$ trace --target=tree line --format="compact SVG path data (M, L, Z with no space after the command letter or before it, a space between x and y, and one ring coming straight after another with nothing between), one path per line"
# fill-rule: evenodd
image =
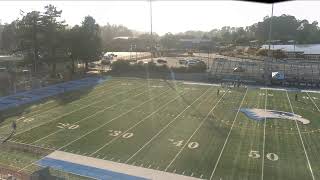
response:
M55 74L56 63L60 61L81 61L85 63L99 59L103 54L103 52L114 51L150 51L156 44L163 49L182 49L180 39L196 38L211 40L211 45L226 45L230 44L241 45L247 45L254 40L262 44L267 43L270 23L272 21L273 25L272 36L272 40L278 40L283 43L293 42L300 44L320 43L320 29L317 21L310 22L304 19L300 20L290 15L286 15L276 16L271 18L267 16L261 21L246 27L234 27L226 26L219 29L213 29L207 32L203 31L188 31L181 33L167 33L161 36L154 33L152 37L149 33L143 33L132 30L122 25L117 25L107 24L103 26L98 25L92 16L85 16L81 24L71 27L62 20L62 11L52 5L46 5L42 11L25 12L21 11L21 17L8 24L0 24L0 46L1 48L0 53L13 54L22 54L25 58L26 62L31 63L35 72L39 63L48 63L52 68L52 73ZM136 37L128 40L113 39L120 36ZM74 67L70 68L74 71Z
M62 11L57 9L54 5L50 5L45 6L43 11L34 11L25 13L21 10L21 18L3 26L1 42L2 52L9 54L16 54L23 55L25 62L32 65L32 69L33 73L37 70L37 66L42 63L46 63L52 67L52 74L55 74L56 70L56 63L60 61L64 61L68 60L73 61L77 59L82 61L87 64L91 61L101 56L102 49L101 45L100 28L93 17L89 16L84 17L84 18L80 25L76 25L73 27L69 27L61 18ZM74 70L74 62L73 65L72 70Z

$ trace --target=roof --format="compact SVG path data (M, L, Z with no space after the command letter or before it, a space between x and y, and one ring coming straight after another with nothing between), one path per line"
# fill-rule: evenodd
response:
M4 55L0 55L0 62L7 62L22 61L23 59L23 57L21 56L16 56Z
M115 40L120 39L124 40L135 39L135 37L134 37L120 36L118 37L114 37L113 39Z
M295 45L289 44L291 45L271 45L271 49L280 49L284 51L291 52L304 52L304 54L320 54L320 44L309 44L299 45ZM263 45L262 48L268 49L268 45Z
M185 42L199 43L204 42L210 42L210 40L208 39L192 38L194 39L181 39L178 41Z

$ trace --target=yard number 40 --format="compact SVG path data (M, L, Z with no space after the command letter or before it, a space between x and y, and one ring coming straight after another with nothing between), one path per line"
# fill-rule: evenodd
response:
M267 153L266 155L267 159L271 160L272 161L277 161L279 158L277 154L273 153ZM256 159L261 157L261 154L260 156L259 151L255 151L251 150L249 154L250 159L251 158L255 158Z

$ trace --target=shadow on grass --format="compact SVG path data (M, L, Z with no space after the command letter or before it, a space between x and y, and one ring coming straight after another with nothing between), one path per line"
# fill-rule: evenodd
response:
M57 95L45 98L41 100L35 102L22 105L18 107L13 107L3 111L0 111L0 125L8 118L12 117L16 117L16 119L18 119L24 115L34 111L34 107L39 107L45 111L52 109L58 106L66 105L87 96L96 87L94 86L89 86L79 90L74 90L63 93L61 93ZM41 110L38 112L42 112ZM48 102L51 101L53 102Z

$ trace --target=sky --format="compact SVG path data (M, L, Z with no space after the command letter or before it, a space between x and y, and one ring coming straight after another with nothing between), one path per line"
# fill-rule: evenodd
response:
M209 31L215 28L220 28L224 26L241 27L245 27L262 20L266 16L271 15L271 5L267 4L235 1L178 1L164 1L156 0L152 2L152 9L153 31L161 35L167 32L175 33L182 32L189 30L196 30ZM26 12L34 10L38 10L42 11L44 6L48 4L52 4L62 11L62 18L66 20L66 23L72 26L76 24L80 24L84 17L88 15L92 15L101 26L108 23L113 24L121 24L131 29L139 31L150 32L150 1L60 1L41 0L43 1L0 1L0 21L3 23L8 23L20 17L20 9ZM320 1L291 1L280 3L274 5L274 15L288 14L293 15L299 19L306 19L310 21L320 21Z

